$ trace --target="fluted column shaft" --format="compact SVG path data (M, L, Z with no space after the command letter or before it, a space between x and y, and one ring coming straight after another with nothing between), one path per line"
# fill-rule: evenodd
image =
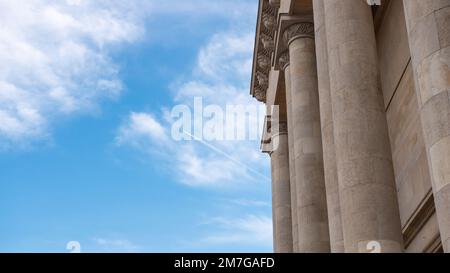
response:
M284 71L285 84L286 102L288 133L289 159L290 182L291 190L291 207L292 223L293 245L293 250L296 254L298 251L298 228L297 211L297 207L296 180L295 169L294 146L293 125L291 92L290 73L289 55L287 51L280 56L279 60L282 71Z
M401 252L403 246L399 212L385 111L379 82L375 35L371 8L365 0L324 0L330 81L338 178L345 252L367 252L370 241L377 241L381 246L381 252Z
M403 0L404 5L412 60L416 83L416 91L418 99L425 141L431 176L437 216L444 252L450 252L450 0Z
M292 223L291 216L291 203L289 163L288 137L287 132L287 123L279 123L277 132L273 134L271 139L273 150L271 154L272 180L273 212L274 234L274 247L276 253L293 253Z
M330 237L330 242L331 252L336 253L340 253L344 252L344 247L340 207L340 203L335 149L334 140L334 131L331 101L327 46L324 10L324 0L313 0L315 35L317 62L318 88L319 94L321 125L324 169L328 214L328 218Z
M323 163L318 93L317 86L316 60L314 38L314 27L312 23L297 23L287 28L284 33L284 39L288 45L290 58L290 70L292 121L293 129L296 185L297 199L297 211L299 252L330 252L329 236L323 167Z

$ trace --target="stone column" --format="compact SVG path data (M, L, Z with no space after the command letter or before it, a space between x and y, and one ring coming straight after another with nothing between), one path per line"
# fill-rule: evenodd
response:
M344 247L340 207L340 202L338 186L338 181L335 150L334 139L334 132L332 111L330 89L330 85L328 65L328 58L324 11L324 0L313 0L314 17L317 64L318 86L319 94L321 125L324 169L327 203L328 218L330 237L330 244L331 252L336 253L340 253L344 252Z
M443 247L445 252L450 252L450 0L405 0L404 5L413 67L415 76L416 88L429 164L432 181L436 210Z
M288 139L286 122L282 122L272 125L279 127L274 129L271 141L273 148L271 155L272 181L273 211L274 233L274 244L276 253L293 253L292 223L291 218L291 201L290 184Z
M381 245L381 252L403 252L403 244L397 197L385 111L379 80L375 35L371 8L365 0L324 0L331 97L333 117L339 190L345 252L368 252L371 245Z
M283 33L284 39L288 46L290 58L290 72L293 132L297 201L297 211L299 252L330 252L327 210L323 166L323 162L318 95L314 35L314 25L309 22L291 24Z
M292 119L293 121L292 112L291 85L290 80L290 72L289 55L288 51L283 52L279 59L280 66L282 71L284 71L286 100L287 112L288 136L289 152L290 150L289 157L290 185L291 187L291 208L292 222L293 244L293 248L294 252L298 253L298 229L296 191L296 177L295 173L294 146L293 126Z

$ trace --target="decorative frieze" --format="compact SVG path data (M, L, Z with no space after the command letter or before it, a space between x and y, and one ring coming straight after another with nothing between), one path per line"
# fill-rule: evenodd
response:
M272 33L275 29L276 25L276 18L272 15L274 14L268 13L264 13L262 17L262 21L264 26L268 32Z
M262 71L269 71L270 69L271 64L270 59L267 55L261 54L259 54L258 57L257 62L260 69L261 67Z
M257 101L264 102L266 101L266 90L264 90L260 87L259 86L255 86L253 89L253 95Z
M260 72L258 71L256 75L257 81L259 86L265 89L268 88L268 75L266 73Z
M273 37L269 35L262 33L260 37L260 40L263 45L264 49L269 52L272 52L274 50L275 46Z
M265 102L266 96L265 94L267 90L269 74L272 63L272 58L275 47L274 39L277 23L277 17L279 4L280 0L276 1L263 0L261 3L260 12L258 19L258 30L254 56L254 64L252 76L253 78L252 95L259 101Z

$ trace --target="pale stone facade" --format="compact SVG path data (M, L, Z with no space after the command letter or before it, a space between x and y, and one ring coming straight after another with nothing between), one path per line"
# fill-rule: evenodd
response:
M256 99L265 103L268 110L262 148L271 155L273 203L274 248L276 252L369 252L376 250L383 252L450 252L450 0L382 0L380 5L368 5L378 1L356 0L260 0L256 35L251 92ZM275 114L272 109L273 104L279 107Z

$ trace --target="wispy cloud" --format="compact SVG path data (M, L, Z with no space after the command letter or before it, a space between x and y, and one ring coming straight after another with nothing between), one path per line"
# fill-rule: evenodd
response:
M112 239L98 238L94 238L94 241L99 251L106 252L138 252L140 248L136 245L130 241L125 239Z
M245 199L230 199L225 201L235 205L247 207L270 207L271 205L269 202L257 200Z
M251 71L252 62L252 58L249 58L253 49L254 37L254 33L240 33L230 32L228 33L218 33L214 35L206 46L200 50L198 58L198 71L202 77L207 77L219 82L230 82L241 86L243 81L249 81L249 71Z
M170 161L170 171L180 183L193 187L224 188L235 188L251 182L266 182L268 178L263 174L256 170L249 164L245 161L239 161L241 160L236 154L232 155L227 153L226 148L202 141L180 142L174 141L166 132L171 130L166 128L149 113L132 113L125 120L119 129L116 138L116 144L119 146L129 146L147 154L151 156L159 156L161 160ZM255 176L260 179L255 179Z
M214 218L204 224L206 225L214 227L214 232L206 235L197 242L202 245L212 246L217 245L221 246L228 245L232 245L237 243L241 246L251 246L270 247L272 244L272 238L273 234L271 218L265 216L251 215L239 218L228 218L220 217Z
M240 165L232 160L222 157L221 155L209 150L200 149L194 145L184 145L177 155L178 170L180 174L178 178L180 182L186 185L196 187L232 188L243 184L241 182L252 179L246 171L245 166ZM239 180L234 178L238 177L242 178Z
M118 75L119 69L109 57L108 47L115 45L134 41L142 35L143 31L137 18L133 17L133 11L123 9L113 1L108 6L102 1L94 3L90 1L48 1L40 0L32 1L20 0L14 1L0 0L0 77L0 147L16 144L41 138L46 136L52 120L65 115L82 112L96 107L98 100L116 98L123 88Z
M253 105L257 107L257 102L253 101L248 94L249 77L251 69L253 42L251 32L242 32L238 30L215 34L206 45L199 50L197 65L193 70L192 79L174 87L176 102L192 106L193 97L197 96L201 97L205 105L216 105L226 109L226 105ZM206 143L199 141L193 142L189 148L194 157L187 157L183 153L179 159L179 168L193 181L199 181L197 185L203 185L213 183L220 186L228 184L229 185L243 184L257 180L265 182L264 175L260 175L257 169L264 165L263 155L258 153L259 141L217 140ZM259 130L251 126L260 127L261 121L261 116L255 113L248 116L249 122L237 123L231 127L225 126L225 130L236 130L240 126L249 128L240 128L244 131ZM231 120L234 117L225 116Z
M215 1L207 0L172 0L168 1L150 0L145 0L154 12L166 14L181 13L187 16L193 16L206 15L215 17L219 15L220 16L230 17L238 16L255 7L256 3L251 0L219 0Z
M144 145L149 141L155 141L159 143L167 142L169 140L164 127L149 113L136 113L132 112L125 122L120 126L116 141L118 145L131 144L135 146L139 146Z
M239 30L231 30L213 35L206 45L199 49L196 66L192 68L191 76L187 81L170 85L174 93L174 103L190 106L192 111L194 97L200 97L205 105L215 105L224 110L227 119L234 120L233 114L225 111L227 105L240 106L254 105L256 110L260 105L248 95L249 77L251 70L253 43L251 32L243 32ZM157 142L152 141L145 142L150 146L146 149L154 154L155 149L164 149L168 155L167 159L171 161L171 173L174 169L179 182L192 187L203 187L230 188L256 182L267 182L270 178L258 171L265 166L266 162L263 155L258 152L259 140L224 140L204 141L199 138L192 141L178 142L172 141L162 146ZM172 120L169 114L163 112L159 114L141 113L131 113L125 124L121 126L117 137L121 145L142 143L142 137L149 139L155 139L167 138L161 132L164 125L166 132L170 132ZM249 113L247 122L236 122L232 127L225 126L225 136L238 129L245 131L257 131L262 130L262 115L258 113ZM157 127L152 116L159 117L164 123ZM193 116L192 124L202 117ZM135 117L146 117L138 120ZM145 120L147 125L142 125Z
M208 0L173 0L169 1L143 0L122 1L118 0L67 0L63 1L49 0L37 0L33 1L21 0L0 0L0 98L0 148L19 147L36 140L44 139L49 136L54 121L66 116L96 110L103 99L113 99L118 97L124 88L119 75L120 68L112 58L110 53L112 49L137 41L144 37L158 37L152 33L160 31L159 27L152 28L152 19L183 14L183 18L239 17L241 12L256 4L252 1L230 0L212 2Z

